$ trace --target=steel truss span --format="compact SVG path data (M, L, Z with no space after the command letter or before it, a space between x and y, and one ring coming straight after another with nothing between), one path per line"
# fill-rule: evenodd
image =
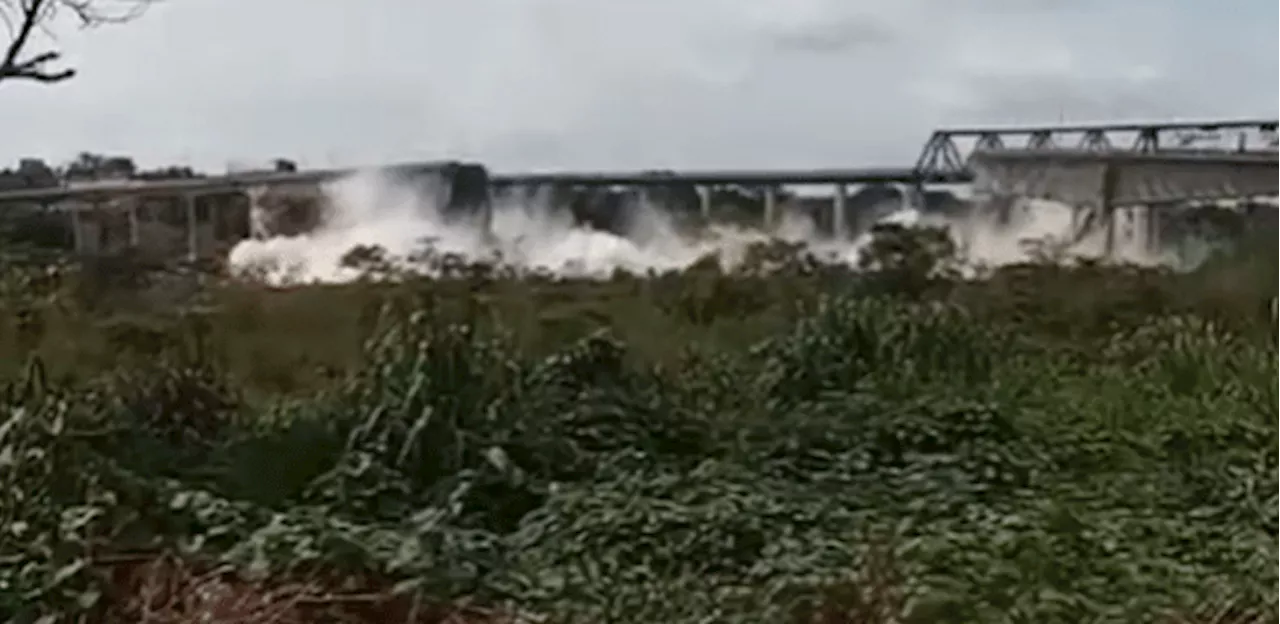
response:
M1017 126L965 127L939 129L932 134L913 168L922 176L971 176L969 161L974 153L985 151L1012 150L1041 151L1073 151L1095 153L1198 154L1207 157L1234 152L1277 152L1277 119L1238 119L1233 120L1151 123L1114 123ZM1196 149L1195 144L1216 137L1220 143L1224 132L1235 138L1227 148ZM961 149L961 143L971 141L968 150Z

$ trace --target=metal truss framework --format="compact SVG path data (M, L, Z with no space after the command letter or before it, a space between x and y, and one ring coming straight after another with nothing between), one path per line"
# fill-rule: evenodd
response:
M1114 152L1119 142L1117 135L1133 136L1127 150L1138 153L1175 152L1197 151L1222 152L1228 149L1198 150L1193 146L1204 133L1216 134L1226 131L1236 131L1238 139L1232 151L1276 151L1277 119L1263 120L1252 119L1203 122L1088 124L1048 126L964 128L941 129L934 132L924 148L915 166L916 172L922 177L949 178L966 178L970 176L968 162L973 153L985 150L1021 149L1031 151L1062 150L1092 152ZM957 143L956 139L975 139L966 156ZM1073 142L1063 141L1074 135L1079 137ZM1267 144L1261 146L1255 145L1260 138ZM1015 142L1022 138L1021 145Z

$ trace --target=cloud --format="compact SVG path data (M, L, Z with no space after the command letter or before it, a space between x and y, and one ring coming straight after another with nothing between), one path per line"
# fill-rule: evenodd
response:
M821 22L801 28L793 28L777 33L773 40L779 50L827 54L874 47L894 41L898 33L872 17L859 16Z
M1277 110L1277 58L1252 51L1275 42L1276 3L1242 0L1227 13L1200 2L1141 0L1123 3L1047 0L653 0L642 2L598 0L269 0L185 0L165 3L135 24L86 32L59 30L59 43L82 73L75 81L53 86L0 85L0 162L34 154L59 161L83 149L131 153L147 164L182 162L215 169L229 161L290 156L309 166L448 157L477 158L501 169L896 165L911 162L934 126L1053 121L1059 118L1131 118L1253 116Z

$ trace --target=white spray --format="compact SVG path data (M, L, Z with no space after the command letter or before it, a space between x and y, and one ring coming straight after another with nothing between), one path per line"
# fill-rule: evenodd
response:
M773 233L716 224L695 236L679 230L669 214L654 206L638 202L626 207L634 211L623 234L610 233L575 224L567 211L554 211L544 198L495 197L490 234L476 224L445 219L438 206L374 172L365 172L326 185L323 192L332 207L326 219L308 234L244 240L231 251L229 261L234 271L254 274L272 283L339 282L356 278L359 270L342 265L343 256L357 246L377 246L390 258L411 258L429 249L434 254L452 254L467 260L495 262L518 269L547 271L565 276L606 277L617 271L640 273L681 269L713 254L728 269L742 260L748 247L771 239L797 243L822 258L852 265L869 239L865 234L847 242L822 235L808 217L786 210ZM886 215L880 220L907 224L946 225L964 241L965 260L988 265L1027 260L1026 239L1068 235L1071 218L1068 208L1048 203L1024 212L1012 224L998 229L987 223L951 221L901 205L875 212ZM1132 245L1118 249L1124 260L1155 261L1134 251ZM1080 244L1091 249L1100 243L1088 239Z

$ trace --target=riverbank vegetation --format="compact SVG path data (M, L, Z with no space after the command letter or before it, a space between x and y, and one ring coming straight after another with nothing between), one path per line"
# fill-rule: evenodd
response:
M937 233L886 230L861 271L809 262L785 246L761 247L745 267L726 273L710 262L679 273L576 282L461 265L447 275L278 290L204 275L148 272L119 265L9 264L0 289L0 620L116 622L1267 622L1277 616L1277 382L1275 249L1225 254L1193 272L1037 261L964 278L947 270L947 247Z

